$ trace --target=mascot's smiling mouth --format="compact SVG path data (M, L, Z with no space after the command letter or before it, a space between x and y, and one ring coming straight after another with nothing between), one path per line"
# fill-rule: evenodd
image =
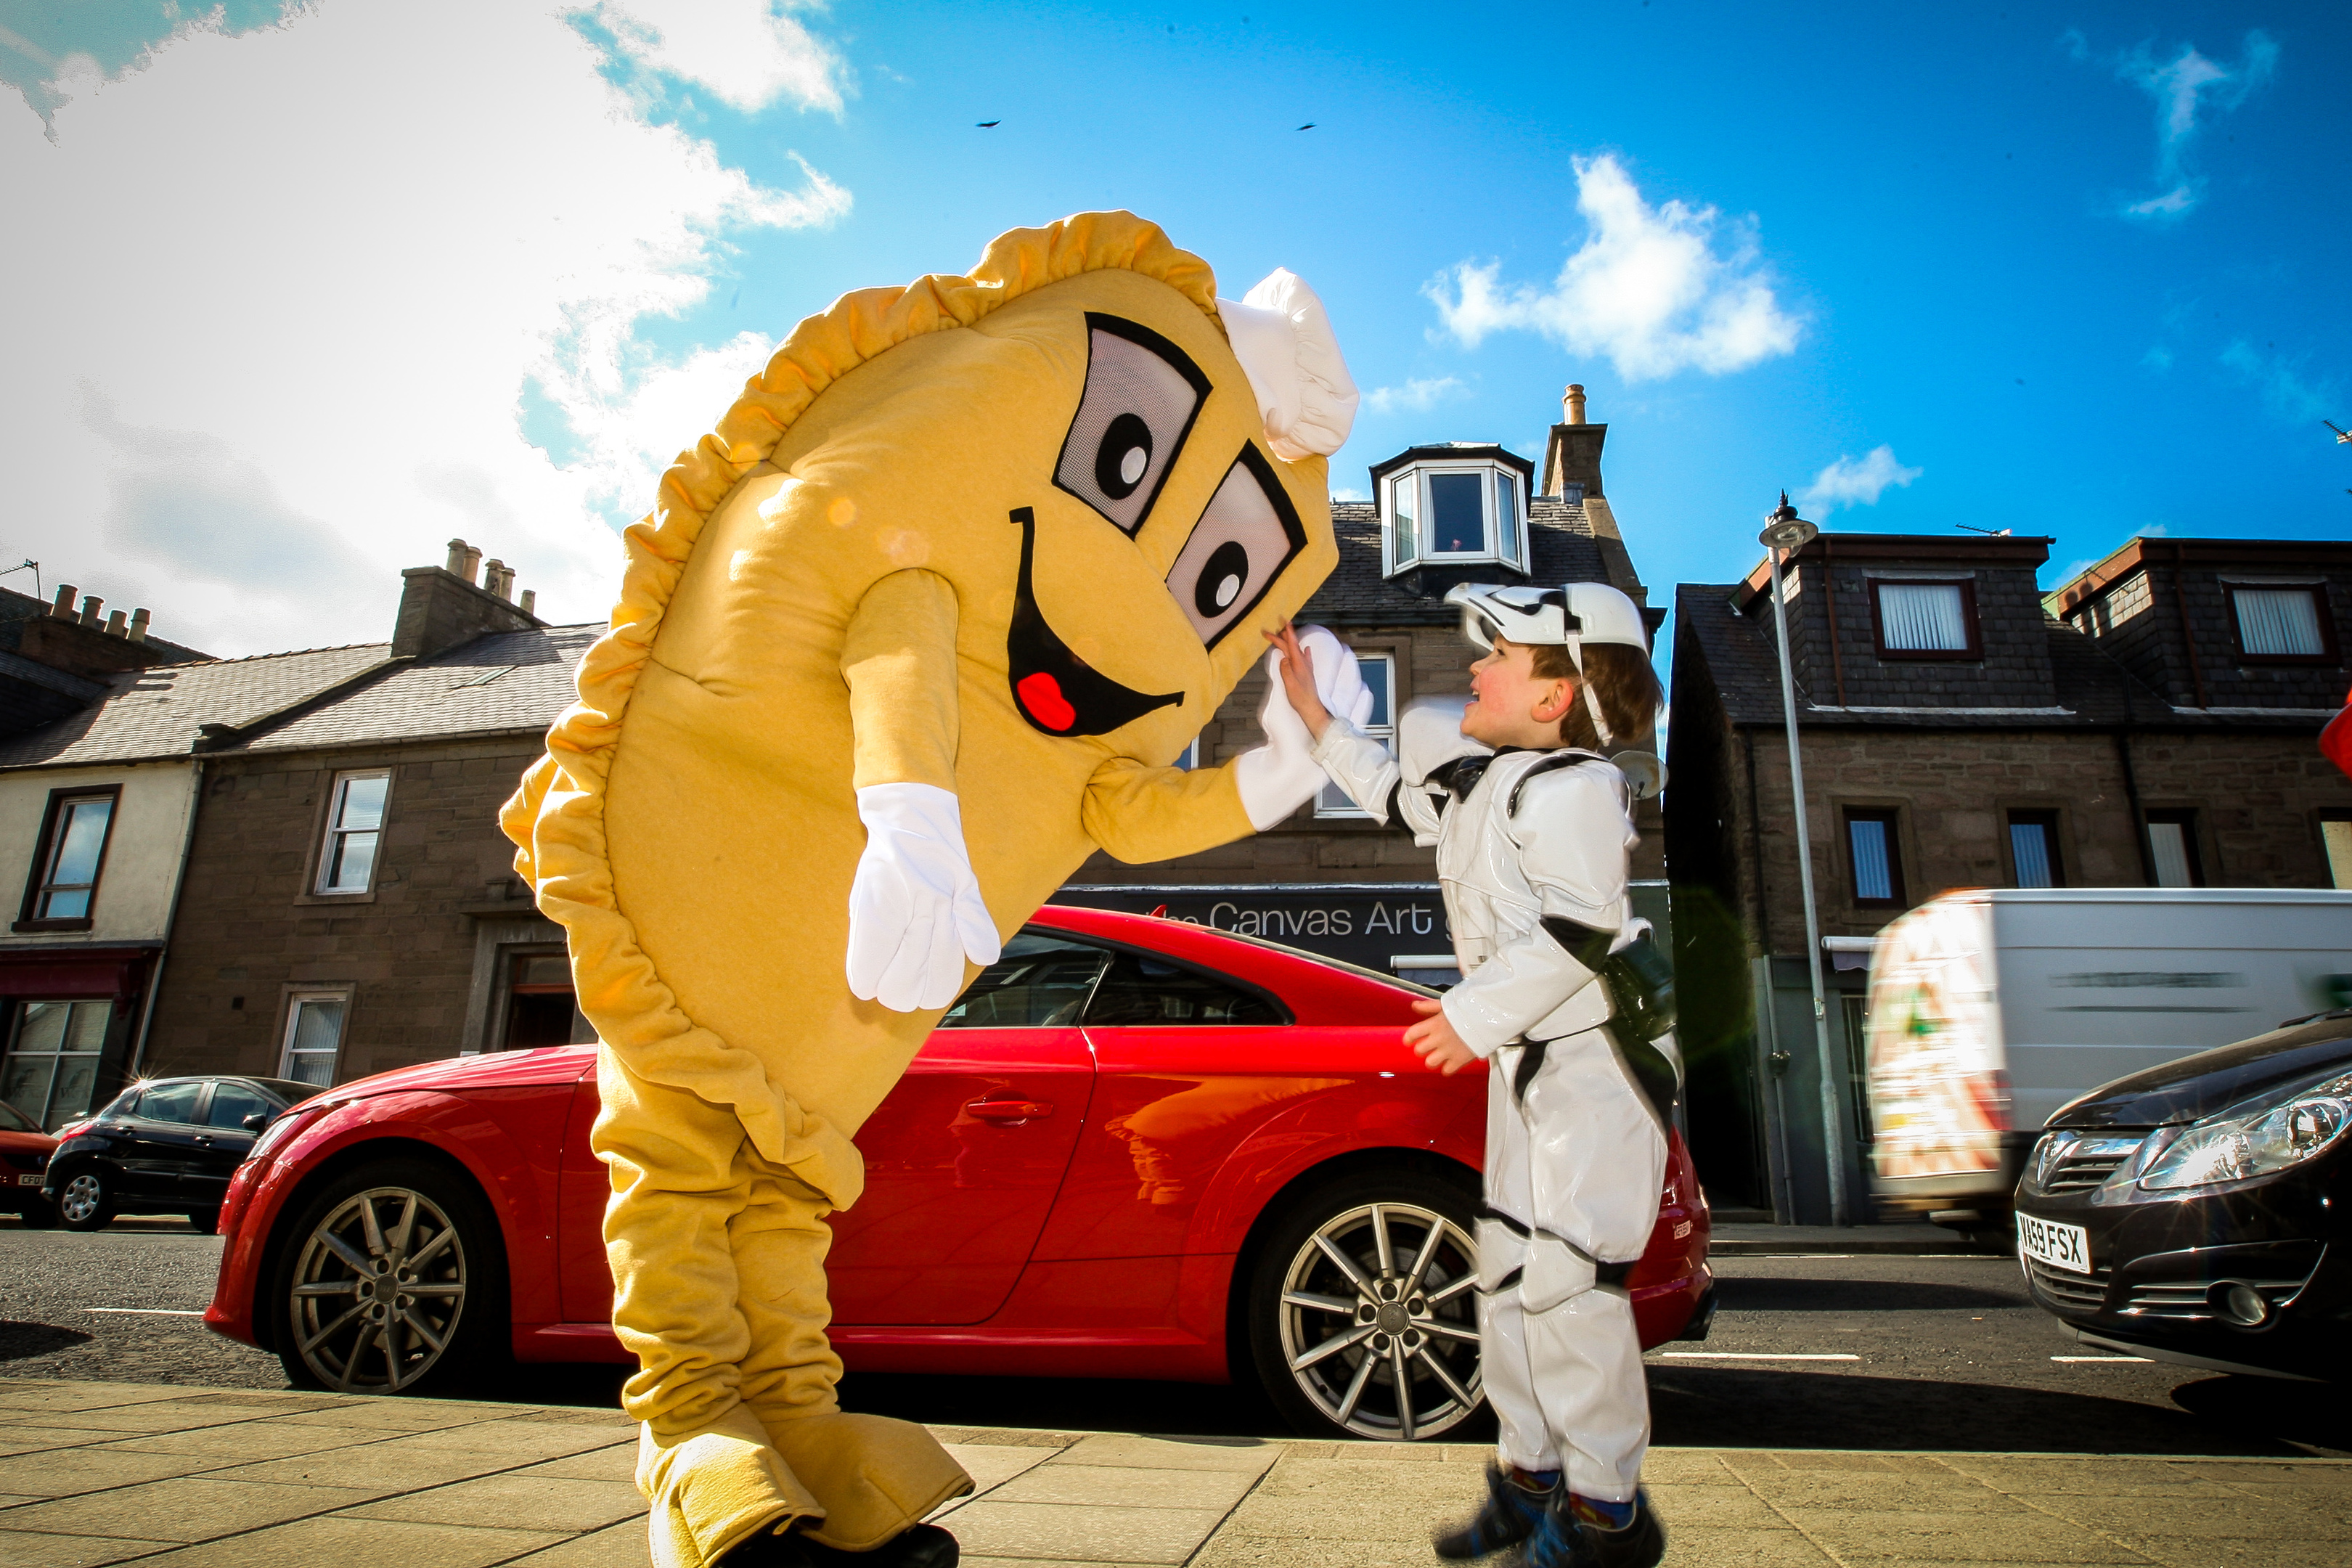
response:
M1048 626L1036 604L1032 580L1035 526L1033 508L1013 509L1009 519L1023 530L1016 594L1007 637L1009 677L1016 708L1030 726L1056 738L1104 734L1161 707L1182 703L1182 692L1154 695L1140 692L1110 679L1085 662Z

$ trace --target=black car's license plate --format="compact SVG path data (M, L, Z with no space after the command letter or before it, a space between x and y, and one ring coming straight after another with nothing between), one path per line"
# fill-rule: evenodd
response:
M2042 1219L2021 1212L2016 1215L2018 1247L2021 1257L2036 1259L2051 1267L2087 1276L2094 1271L2089 1258L2087 1231L2082 1226Z

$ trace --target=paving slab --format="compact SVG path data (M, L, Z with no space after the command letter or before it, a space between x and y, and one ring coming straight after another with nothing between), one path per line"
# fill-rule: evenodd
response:
M94 1568L129 1561L186 1568L388 1557L406 1568L642 1568L646 1548L632 1428L612 1411L299 1394L191 1395L186 1389L0 1381L0 1568ZM2352 1563L2352 1461L1675 1448L1654 1450L1645 1480L1671 1534L1667 1568L1875 1568L1881 1565L2220 1568L2344 1568ZM1467 1514L1483 1494L1484 1447L1184 1437L944 1426L933 1429L974 1477L975 1493L940 1510L974 1568L1433 1568L1431 1529Z

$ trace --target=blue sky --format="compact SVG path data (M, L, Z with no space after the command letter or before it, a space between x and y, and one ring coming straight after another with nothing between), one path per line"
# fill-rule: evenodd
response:
M385 392L337 374L337 430L371 426L376 481L356 489L281 392L153 395L120 341L62 331L36 355L79 412L8 465L60 471L18 479L17 517L84 504L108 554L71 570L201 602L189 615L250 640L235 581L192 578L168 519L260 510L282 540L330 537L282 618L388 618L389 568L458 530L538 573L556 612L593 618L613 523L643 509L654 464L690 438L767 344L843 290L967 267L994 233L1088 207L1128 206L1212 261L1228 295L1286 265L1323 294L1368 405L1332 468L1335 489L1362 491L1365 466L1413 441L1493 438L1535 453L1570 380L1611 426L1608 490L1653 595L1752 566L1755 530L1782 486L1831 528L1948 533L1959 523L2055 535L2045 586L2135 533L2344 538L2352 521L2352 455L2318 421L2352 422L2352 327L2345 299L2352 11L2344 6L1756 7L1654 1L1560 7L864 5L778 9L759 0L614 0L547 22L545 7L327 0L286 20L253 3L192 22L160 6L0 3L0 70L23 100L0 125L0 182L50 160L0 200L48 207L50 233L113 190L159 137L209 137L196 181L297 184L321 216L281 231L180 214L181 244L243 259L182 310L235 315L272 390L349 346L331 324L383 304L411 341L465 327L467 342L392 359ZM363 252L386 223L415 247L362 300L304 290L298 309L244 281L284 256L303 274ZM306 168L362 170L368 203L343 209ZM61 240L58 289L90 271ZM273 122L262 108L280 92L311 110ZM140 345L182 330L154 311Z

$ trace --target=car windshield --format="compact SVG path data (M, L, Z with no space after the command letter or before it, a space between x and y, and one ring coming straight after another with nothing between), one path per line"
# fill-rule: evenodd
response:
M0 1130L14 1131L38 1132L41 1129L13 1106L5 1101L0 1101Z

